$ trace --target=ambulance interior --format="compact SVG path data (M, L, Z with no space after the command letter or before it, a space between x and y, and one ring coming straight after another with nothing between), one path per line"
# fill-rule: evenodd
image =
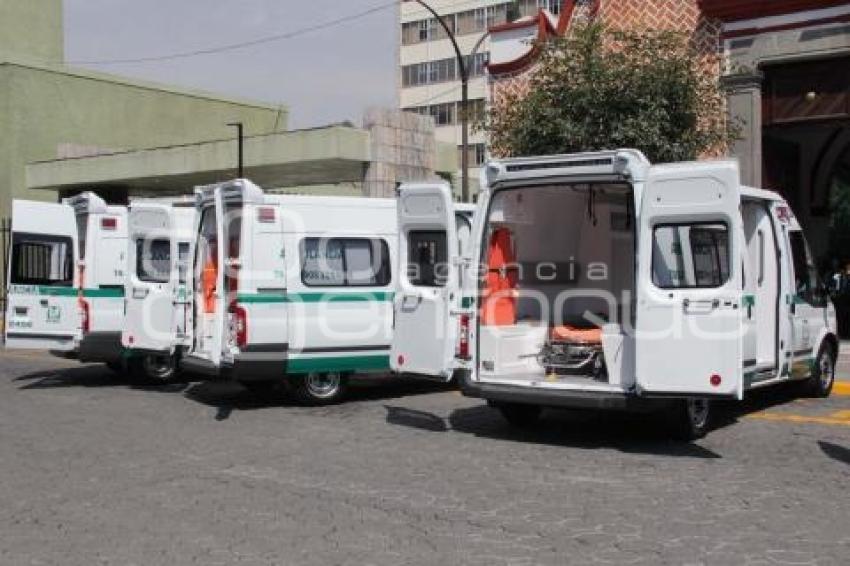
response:
M484 234L483 268L480 278L479 375L481 379L501 381L543 381L566 385L575 384L608 386L622 382L629 370L627 357L633 348L626 337L634 319L632 300L635 283L635 215L632 186L625 184L584 184L525 187L497 191L492 198Z
M237 288L237 268L234 262L239 260L241 236L241 203L226 203L224 210L225 230L226 234L223 239L219 233L215 206L205 207L201 212L197 245L195 252L194 353L206 357L213 357L216 350L220 351L224 319L223 307L220 299L224 297L224 305L229 305L234 298ZM224 290L220 288L219 279L223 269ZM224 250L220 248L223 240L226 244Z

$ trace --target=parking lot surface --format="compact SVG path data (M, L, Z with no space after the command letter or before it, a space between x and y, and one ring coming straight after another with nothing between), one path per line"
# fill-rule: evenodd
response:
M847 564L850 552L850 382L840 383L828 400L799 398L792 387L757 394L741 405L723 406L717 428L695 444L669 441L661 423L648 417L597 413L550 412L536 429L512 430L494 410L443 385L383 378L359 381L346 404L325 408L298 407L279 394L263 398L228 383L189 383L147 388L98 366L85 366L41 355L0 350L0 565L188 564L305 565L424 564ZM850 359L844 359L839 373L850 378Z

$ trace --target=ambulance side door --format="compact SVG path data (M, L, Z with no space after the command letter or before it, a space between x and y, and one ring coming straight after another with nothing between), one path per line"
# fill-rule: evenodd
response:
M458 336L457 308L460 303L460 252L451 189L447 184L412 184L400 186L398 199L399 241L399 272L397 292L394 298L394 324L390 363L394 371L432 377L448 381L452 376Z
M793 292L788 303L788 311L790 316L792 332L789 373L791 378L798 379L809 377L825 324L825 314L828 298L821 285L815 264L802 230L798 229L790 229L786 231L793 275L791 279Z

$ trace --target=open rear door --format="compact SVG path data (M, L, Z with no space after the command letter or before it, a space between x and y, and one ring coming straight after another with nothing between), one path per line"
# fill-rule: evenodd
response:
M172 266L178 254L170 206L162 204L139 204L132 207L129 214L129 244L125 326L122 343L127 348L156 352L170 352L176 340L174 318L177 313L175 304L176 270Z
M640 223L636 323L636 377L639 392L644 395L743 397L742 349L742 288L740 192L738 165L731 161L656 166L650 169L642 198Z
M448 381L452 377L458 332L458 318L452 314L460 300L459 259L456 224L451 189L447 184L412 184L400 186L398 202L399 234L399 278L398 291L394 300L394 330L390 364L394 371L433 377Z
M13 204L12 233L7 279L6 346L10 348L43 349L70 351L78 345L80 329L79 295L75 265L77 260L77 226L74 209L68 205L15 200Z

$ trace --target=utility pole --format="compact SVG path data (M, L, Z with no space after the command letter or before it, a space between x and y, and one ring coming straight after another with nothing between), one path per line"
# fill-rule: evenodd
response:
M452 44L456 55L461 84L461 177L461 202L470 202L469 179L469 130L468 93L469 71L466 59L460 49L454 34L446 22L432 7L422 0L412 0L421 5L434 16L446 33ZM470 62L490 32L486 32L479 40L468 57Z
M238 147L237 152L238 169L237 178L241 179L244 178L244 168L243 155L244 147L243 122L233 122L226 125L237 128L237 141Z

